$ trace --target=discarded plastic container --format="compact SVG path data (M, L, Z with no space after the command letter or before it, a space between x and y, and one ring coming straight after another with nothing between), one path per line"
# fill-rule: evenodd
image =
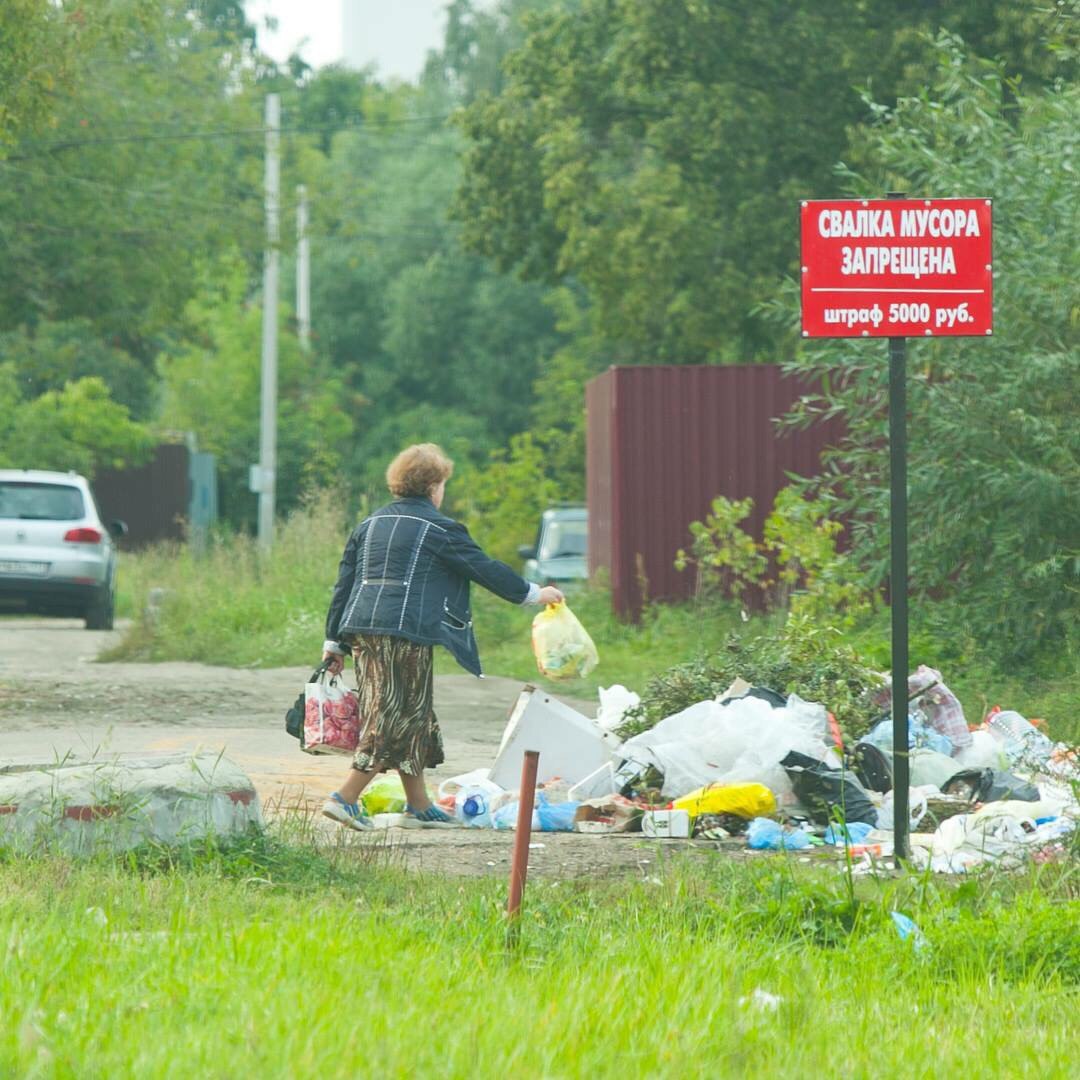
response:
M467 826L474 827L490 827L491 820L488 802L482 793L471 792L463 799L458 801L455 809L456 815L461 822Z
M665 809L645 812L642 819L642 830L645 835L654 838L689 838L691 830L691 816L686 809Z
M1054 749L1054 745L1050 739L1036 728L1018 712L1011 710L990 713L985 722L987 728L1000 743L1010 762L1014 765L1024 760L1034 765L1048 761Z
M615 768L613 762L607 762L567 790L567 800L577 802L591 798L614 794L619 790L615 780Z

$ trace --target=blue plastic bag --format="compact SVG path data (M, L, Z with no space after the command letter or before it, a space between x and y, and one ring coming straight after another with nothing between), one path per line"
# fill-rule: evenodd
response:
M908 739L909 749L917 748L927 748L952 757L953 745L949 738L927 725L920 713L910 713L908 719ZM878 723L863 739L880 749L891 753L893 748L893 729L891 719L885 719Z
M833 824L829 826L824 836L826 843L839 844L849 844L854 845L862 843L873 829L875 827L868 822L852 821L845 826Z
M911 940L915 951L920 952L927 946L928 942L920 928L907 916L900 912L892 911L891 917L902 940L906 941Z
M491 816L493 827L497 830L511 830L516 828L519 806L519 801L513 801L505 804L497 809ZM538 828L537 814L534 808L533 821L533 827Z
M538 793L534 807L531 826L534 831L552 832L557 831L572 831L575 813L580 804L577 802L549 803L543 793ZM506 804L495 811L491 821L496 830L506 830L516 828L520 802L514 801Z
M747 829L747 841L750 848L756 850L801 850L811 846L810 836L801 829L785 830L779 823L768 818L754 818Z
M551 804L542 796L534 814L534 820L538 817L540 830L545 832L564 831L573 831L574 818L580 803L576 802L567 802Z

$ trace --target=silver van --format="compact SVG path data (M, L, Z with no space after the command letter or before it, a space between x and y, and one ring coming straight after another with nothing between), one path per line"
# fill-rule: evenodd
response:
M113 627L117 559L113 540L127 533L126 525L118 520L104 526L87 479L77 474L34 470L0 470L0 611L13 610L82 617L88 629L109 630Z

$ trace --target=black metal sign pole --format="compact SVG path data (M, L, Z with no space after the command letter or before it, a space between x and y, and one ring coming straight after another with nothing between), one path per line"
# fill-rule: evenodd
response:
M907 530L906 409L906 338L894 337L889 339L890 523L891 566L890 575L893 754L894 846L896 857L902 859L909 855L909 771L907 674L908 670L908 624L907 593L908 573Z
M890 550L891 664L893 748L894 850L898 860L909 856L909 794L908 697L907 686L908 664L908 595L906 416L906 337L889 337L889 441L890 463ZM905 193L888 192L889 199L904 199Z

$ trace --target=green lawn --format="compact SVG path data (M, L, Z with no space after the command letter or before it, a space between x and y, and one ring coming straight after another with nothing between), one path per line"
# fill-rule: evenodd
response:
M530 881L518 951L505 950L502 882L412 876L344 854L323 856L297 845L257 839L223 854L205 851L174 867L132 859L77 865L59 859L9 860L0 871L0 939L6 954L0 989L0 1075L15 1077L333 1077L438 1075L446 1077L1007 1076L1074 1076L1080 1047L1075 1019L1080 987L1080 867L1047 867L1021 878L984 878L959 886L922 879L859 883L853 906L844 874L815 872L780 854L737 865L719 856L702 866L667 857L655 877L589 883ZM922 950L900 939L888 916L893 908L909 913L927 934ZM779 997L775 1008L753 1002L758 991Z

